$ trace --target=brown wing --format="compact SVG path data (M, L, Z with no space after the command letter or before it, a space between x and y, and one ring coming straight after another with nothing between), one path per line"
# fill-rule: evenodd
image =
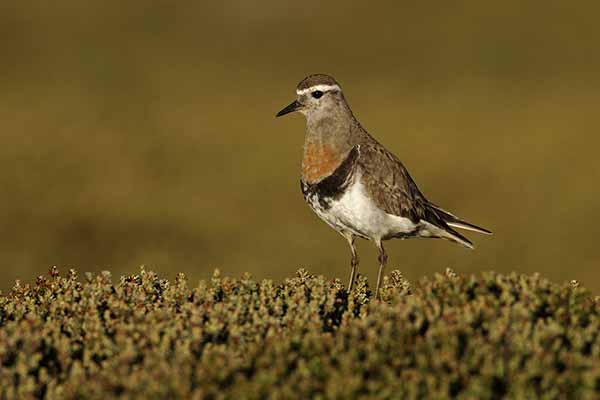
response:
M377 205L387 213L408 218L415 223L427 216L427 200L418 188L406 169L397 157L378 143L360 143L358 163L362 171L362 178L368 192Z
M449 227L452 226L485 234L492 234L491 231L461 219L455 215L428 201L420 191L411 176L398 158L378 143L360 144L358 162L363 172L363 177L369 193L379 207L388 213L408 218L415 222L422 219L429 222L450 232L455 232Z
M395 155L376 142L360 144L359 164L363 172L363 179L369 193L379 207L388 213L407 218L416 223L422 219L448 231L454 232L446 223L443 217L431 204L420 191L405 167Z
M448 226L440 212L432 206L418 188L414 181L398 158L375 141L359 144L359 151L358 164L361 169L363 182L369 194L379 208L390 214L408 218L415 223L424 220L440 228L447 233L444 237L472 248L472 243L465 237Z

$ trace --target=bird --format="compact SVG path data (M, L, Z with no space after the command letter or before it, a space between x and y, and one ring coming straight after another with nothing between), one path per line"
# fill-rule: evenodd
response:
M419 189L400 159L368 133L353 114L340 85L332 76L325 74L314 74L306 77L297 86L295 100L276 114L276 118L295 112L304 114L306 121L300 184L303 195L310 208L323 220L346 239L351 251L350 276L347 291L352 292L359 261L354 239L360 238L372 241L378 249L379 266L375 294L378 300L383 271L388 260L383 242L392 239L425 238L442 238L473 250L472 242L453 228L462 229L492 235L491 231L468 222L428 200Z

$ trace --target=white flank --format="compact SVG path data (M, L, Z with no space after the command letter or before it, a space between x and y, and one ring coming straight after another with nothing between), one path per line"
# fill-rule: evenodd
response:
M409 234L415 231L418 227L410 219L388 214L376 206L376 205L367 195L365 191L359 175L358 175L342 197L338 200L331 203L331 208L327 210L321 209L317 201L312 202L311 206L316 213L326 222L335 229L349 231L356 235L369 239L377 241L383 238L394 234L403 233Z

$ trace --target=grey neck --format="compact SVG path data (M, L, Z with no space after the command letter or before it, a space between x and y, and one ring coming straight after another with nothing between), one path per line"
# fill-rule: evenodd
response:
M318 112L308 113L305 140L305 145L312 144L323 145L335 149L340 152L346 152L356 144L360 142L360 135L363 130L358 122L353 115L349 107L344 103L334 103L328 109Z

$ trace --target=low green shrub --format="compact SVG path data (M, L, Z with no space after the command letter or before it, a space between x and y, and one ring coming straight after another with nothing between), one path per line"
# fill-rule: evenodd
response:
M237 279L221 277L217 271L211 280L190 288L183 274L171 283L146 270L113 283L108 272L80 279L73 269L64 277L55 269L32 285L16 284L8 295L0 297L0 394L3 399L50 398L106 399L121 396L132 398L428 398L600 398L600 301L575 282L558 285L537 276L489 274L464 277L450 271L409 285L396 270L385 279L381 301L375 301L364 277L360 277L355 291L348 297L340 281L313 276L302 270L279 286L268 279L258 283L247 276Z

